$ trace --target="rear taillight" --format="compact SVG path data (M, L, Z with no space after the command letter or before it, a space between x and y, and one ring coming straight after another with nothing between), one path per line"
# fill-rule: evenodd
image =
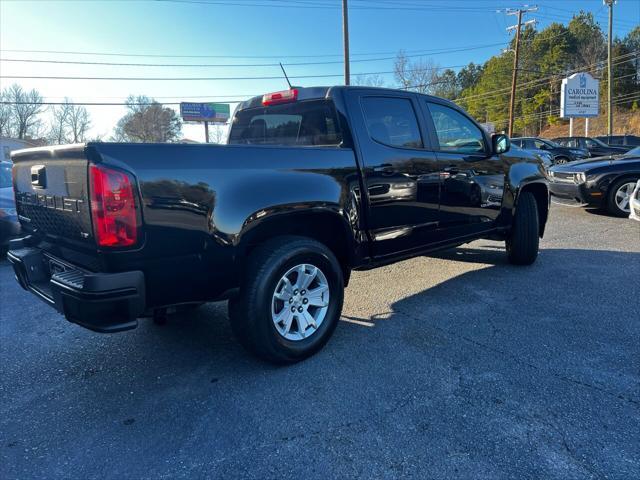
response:
M125 247L132 246L137 243L139 226L134 187L135 182L131 176L124 172L97 165L90 165L91 209L95 236L99 247Z
M298 96L298 89L291 89L289 90L281 91L267 94L263 95L262 105L266 106L273 105L292 102L296 101Z

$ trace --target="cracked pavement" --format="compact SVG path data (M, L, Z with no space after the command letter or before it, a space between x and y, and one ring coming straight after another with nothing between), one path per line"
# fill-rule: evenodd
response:
M14 282L8 262L0 261L0 478L128 479L157 478L470 478L640 479L640 224L590 211L554 206L538 260L532 267L508 266L501 243L481 240L430 258L421 257L374 270L354 273L345 297L343 320L326 348L308 361L286 368L270 366L248 356L231 336L224 303L206 305L193 313L176 315L162 328L143 320L137 330L113 335L96 334L69 323Z

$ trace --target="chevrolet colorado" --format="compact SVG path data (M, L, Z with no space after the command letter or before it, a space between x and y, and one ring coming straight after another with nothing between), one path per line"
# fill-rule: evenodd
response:
M136 328L138 319L170 308L228 299L230 320L235 335L248 350L272 362L291 363L312 355L326 343L338 323L351 270L371 268L483 238L504 240L510 263L528 265L535 261L548 214L549 196L544 168L536 157L521 150L511 151L508 137L488 134L453 102L430 96L392 89L337 86L292 89L249 99L235 110L227 145L93 143L22 150L12 153L16 208L25 237L12 241L8 256L20 284L63 314L70 321L102 333Z

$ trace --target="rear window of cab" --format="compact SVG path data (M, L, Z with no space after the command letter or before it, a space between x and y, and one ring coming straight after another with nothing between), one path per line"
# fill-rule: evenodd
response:
M238 111L234 117L229 136L229 144L296 146L339 146L342 141L342 136L338 126L335 110L332 102L322 99L253 108Z

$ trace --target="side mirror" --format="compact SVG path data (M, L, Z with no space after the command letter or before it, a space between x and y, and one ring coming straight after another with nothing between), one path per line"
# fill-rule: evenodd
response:
M510 140L508 136L503 134L493 134L491 138L492 142L492 150L494 154L500 154L505 153L509 151L511 146Z

